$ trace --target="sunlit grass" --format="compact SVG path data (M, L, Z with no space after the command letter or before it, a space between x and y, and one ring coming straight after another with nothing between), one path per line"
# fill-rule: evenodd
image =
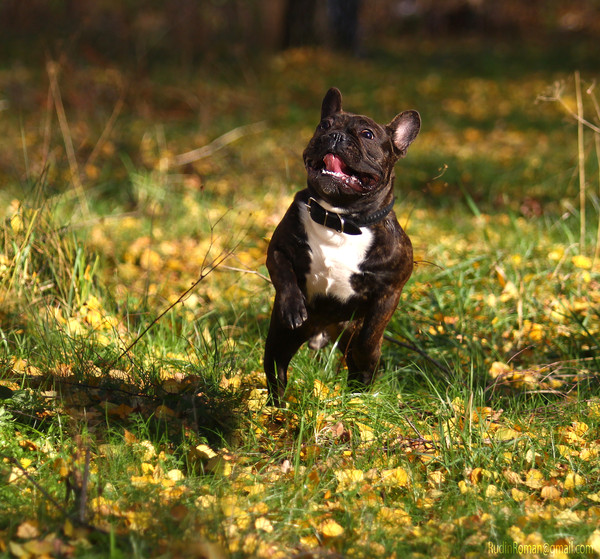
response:
M346 557L393 557L412 552L432 556L479 556L493 545L598 545L598 351L599 267L592 255L597 231L587 230L588 252L580 253L575 129L554 106L534 101L551 82L569 75L571 61L542 64L535 73L524 70L542 55L525 49L521 59L504 46L493 60L459 45L442 56L425 44L418 50L387 52L356 62L350 75L344 56L300 50L276 56L261 69L253 86L233 87L222 77L163 88L158 81L145 84L153 94L141 108L134 102L82 178L89 215L79 207L61 145L64 133L53 127L45 145L42 131L21 133L40 113L2 120L8 157L20 161L10 137L27 146L25 183L11 176L9 188L0 195L5 222L0 259L0 493L0 556L31 553L35 545L61 546L64 557L288 557L300 552L337 552ZM400 110L416 107L423 115L424 131L397 170L397 215L413 241L417 266L387 331L380 377L369 390L353 394L346 385L344 363L331 345L318 353L303 348L292 362L285 409L267 408L261 355L273 293L265 275L264 256L270 234L304 180L301 152L317 121L320 98L329 85L341 86L348 109L389 120ZM93 70L61 77L73 139L83 161L103 127L67 105L71 88ZM233 128L262 121L266 127L182 168L173 165L173 156L204 145ZM178 88L196 88L205 95L201 113L170 119L159 108ZM313 66L316 53L323 67L316 78ZM586 208L596 220L597 209L593 202ZM44 173L44 148L51 154Z

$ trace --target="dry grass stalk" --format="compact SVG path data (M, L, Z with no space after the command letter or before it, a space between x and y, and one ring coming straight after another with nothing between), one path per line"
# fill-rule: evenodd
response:
M577 108L578 146L579 193L580 209L580 252L582 255L585 251L586 243L585 239L586 233L586 185L585 162L584 139L584 113L580 74L577 70L575 73L575 88Z
M71 134L58 83L58 64L50 60L47 64L47 73L49 78L51 94L55 104L55 108L65 147L67 157L71 173L73 184L83 212L86 217L89 216L89 207L84 192L81 177Z

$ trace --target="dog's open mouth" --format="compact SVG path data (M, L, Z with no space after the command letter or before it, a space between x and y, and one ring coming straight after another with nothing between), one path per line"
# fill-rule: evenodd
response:
M338 156L328 152L323 159L323 167L320 171L324 174L330 175L338 180L347 187L357 192L363 192L372 188L377 183L378 177L370 174L357 172L352 169Z

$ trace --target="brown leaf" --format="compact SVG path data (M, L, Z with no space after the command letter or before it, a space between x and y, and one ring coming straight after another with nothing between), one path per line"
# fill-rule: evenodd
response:
M189 513L188 508L184 505L178 504L173 506L170 510L170 514L173 519L178 522L182 521Z
M39 537L40 533L36 522L25 521L18 526L16 534L18 538L25 539L31 539Z

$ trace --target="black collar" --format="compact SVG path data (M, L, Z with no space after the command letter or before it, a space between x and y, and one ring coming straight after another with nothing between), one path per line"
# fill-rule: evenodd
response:
M358 235L362 234L360 227L372 225L381 221L390 213L393 207L395 199L393 198L391 202L385 207L365 217L359 216L351 218L344 215L327 210L322 206L312 196L306 205L309 215L314 222L332 229L340 233L345 233L351 235Z

